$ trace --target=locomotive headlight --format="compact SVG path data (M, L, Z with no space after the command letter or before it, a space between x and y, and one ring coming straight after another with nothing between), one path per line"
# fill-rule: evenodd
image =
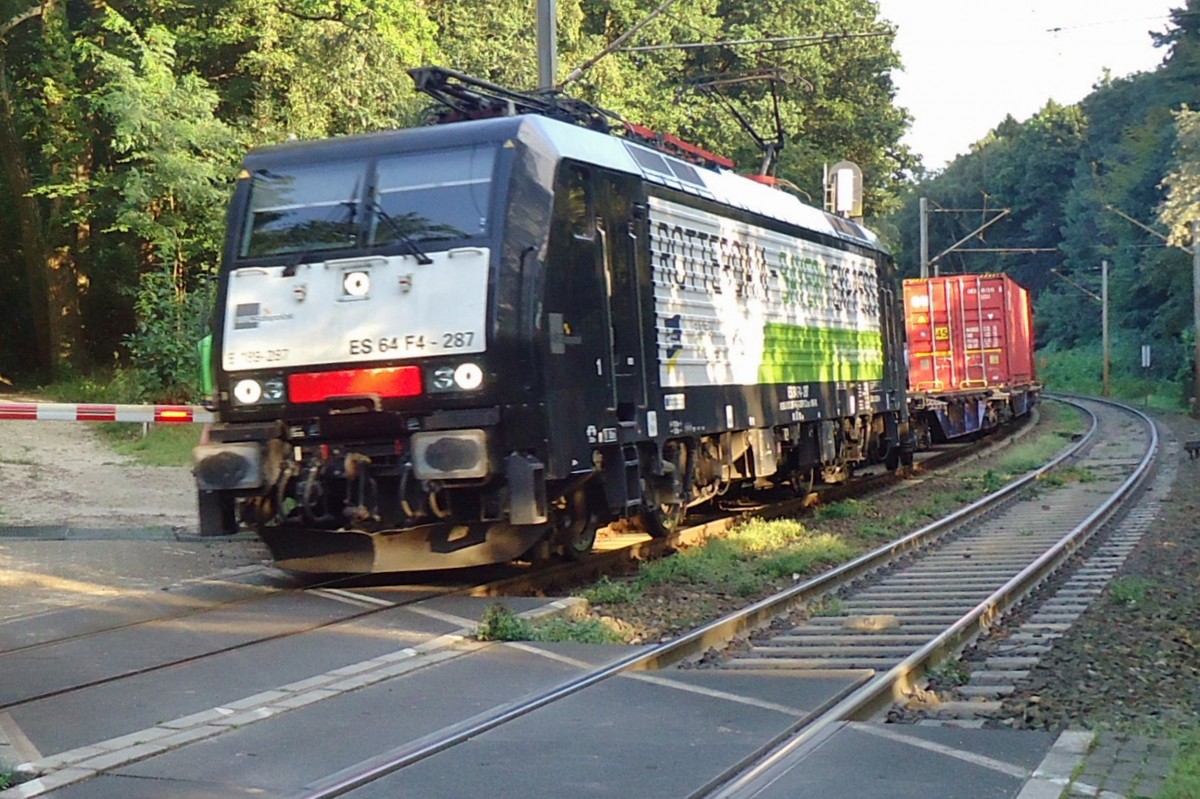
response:
M427 388L433 392L475 391L482 386L484 378L483 370L477 363L467 362L456 365L442 365L432 368L428 373Z
M355 299L365 298L368 294L370 290L370 277L368 271L358 270L344 272L343 279L343 292L345 297Z
M235 385L233 391L233 395L238 404L245 405L252 405L258 403L262 397L263 393L262 385L257 380L246 378L238 381Z
M245 378L237 381L234 385L232 393L236 405L242 406L276 404L284 402L286 397L282 377L271 377L263 379Z
M473 390L478 388L482 385L483 379L483 373L481 368L475 363L468 362L460 365L454 370L454 381L459 388L465 390Z
M262 403L279 403L285 401L283 378L276 377L267 379L262 382Z
M430 382L430 389L437 391L446 391L455 389L455 369L451 366L439 366L433 370Z

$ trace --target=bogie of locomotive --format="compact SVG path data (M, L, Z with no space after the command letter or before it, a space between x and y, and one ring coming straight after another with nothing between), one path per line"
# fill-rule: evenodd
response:
M231 533L235 502L241 520L256 527L282 566L301 570L365 572L465 566L557 552L576 558L590 550L600 525L638 515L652 534L669 534L690 507L748 488L841 481L860 463L904 458L904 380L891 260L866 230L731 173L705 169L634 142L534 114L262 149L249 154L231 207L213 338L220 419L196 453L203 533Z

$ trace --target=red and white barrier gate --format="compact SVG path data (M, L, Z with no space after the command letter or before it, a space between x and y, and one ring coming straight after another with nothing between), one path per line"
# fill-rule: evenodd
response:
M216 414L202 406L173 405L74 404L70 403L0 403L0 420L54 421L108 422L161 423L210 423L216 421Z

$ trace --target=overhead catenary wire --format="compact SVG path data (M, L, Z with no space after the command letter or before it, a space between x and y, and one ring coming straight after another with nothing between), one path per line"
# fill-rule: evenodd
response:
M590 59L580 66L575 68L556 88L560 90L568 84L580 78L589 69L608 54L616 50L650 22L667 10L667 8L677 0L665 0L639 22Z
M615 48L622 52L647 52L676 49L681 50L723 46L739 46L763 44L807 43L818 44L839 41L845 39L879 37L894 34L891 29L883 31L850 33L829 33L813 35L730 40L717 40L705 42L647 45Z
M1056 34L1080 29L1113 25L1123 25L1138 22L1145 22L1170 19L1172 15L1155 15L1153 16L1094 21L1072 25L1058 26L1045 29L1045 33L1052 33ZM1172 13L1179 16L1192 15L1200 12L1186 12L1181 10Z

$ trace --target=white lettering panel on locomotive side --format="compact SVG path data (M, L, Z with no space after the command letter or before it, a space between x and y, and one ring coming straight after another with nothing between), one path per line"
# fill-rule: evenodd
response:
M664 387L820 382L879 379L882 375L882 339L877 266L872 258L792 237L658 198L650 198L650 246L661 381Z
M227 371L410 359L429 356L485 352L489 251L483 248L463 248L429 255L433 263L420 266L412 256L368 257L299 264L289 277L285 266L239 268L229 278L222 362Z

